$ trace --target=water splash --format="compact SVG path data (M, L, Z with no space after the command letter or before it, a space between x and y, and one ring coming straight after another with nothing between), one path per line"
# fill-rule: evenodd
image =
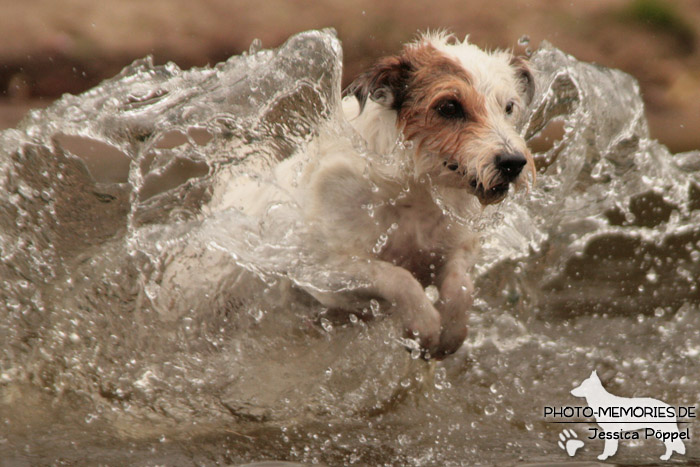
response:
M591 290L573 305L565 305L557 296L562 283L578 282L585 287L599 287L603 281L607 289L620 287L619 281L639 282L640 272L654 265L668 269L671 263L697 277L699 271L690 254L698 247L698 172L692 168L700 156L698 151L672 156L665 147L650 139L638 85L632 77L622 72L580 62L545 43L532 58L533 67L537 70L537 93L524 126L524 136L531 141L554 127L558 138L549 148L534 155L540 173L536 189L504 204L500 209L504 221L488 229L485 260L479 271L485 272L506 257L513 259L523 254L529 256L518 275L542 282L524 287L548 294L546 307L580 311L588 296L593 305L601 303L600 296ZM678 306L685 300L699 298L697 289L678 272L665 274L663 291L655 294L636 294L626 307L614 306L619 313L628 307L635 311L648 311L666 302L670 293ZM610 291L624 302L625 292ZM610 277L606 269L616 269L617 279ZM677 251L679 243L684 244L686 252ZM587 277L582 279L582 268L588 268ZM611 305L603 301L602 309Z
M0 223L0 299L7 306L0 322L0 388L7 431L0 440L2 458L14 459L26 443L22 431L32 426L36 442L50 444L48 457L68 458L72 436L82 437L104 461L185 459L229 463L274 458L308 462L442 464L536 458L557 452L556 435L538 419L542 404L565 400L572 382L597 366L617 388L643 387L656 397L690 405L698 383L697 278L700 273L700 152L672 155L649 136L637 82L621 72L583 63L545 43L531 58L538 85L534 101L522 122L523 134L537 147L538 184L467 221L483 232L483 258L476 271L478 292L469 340L458 354L432 369L402 350L391 319L340 321L292 285L358 287L338 270L318 268L319 245L308 243L294 198L280 189L255 207L238 205L229 195L232 184L279 185L277 168L298 153L313 154L315 137L326 131L363 149L340 113L341 48L332 31L316 31L295 36L277 50L265 50L255 42L249 52L212 67L184 71L172 64L157 67L146 57L81 96L66 95L47 109L32 111L17 128L0 133ZM97 440L105 436L129 443L134 457L104 451ZM198 440L185 455L166 440ZM59 435L44 427L45 411L54 414ZM380 306L372 300L363 314L381 318ZM494 445L508 447L508 454L487 454ZM647 452L641 446L631 454L633 460ZM18 409L28 406L41 408L28 414Z

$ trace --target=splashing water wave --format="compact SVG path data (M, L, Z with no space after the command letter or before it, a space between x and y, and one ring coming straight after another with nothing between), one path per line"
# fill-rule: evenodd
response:
M580 62L545 43L531 58L537 81L536 97L522 124L524 134L537 149L538 181L534 187L467 221L483 231L483 257L475 272L478 292L469 338L459 353L438 365L415 360L401 348L391 319L339 322L293 285L357 287L339 271L319 267L323 246L307 243L296 201L280 188L253 209L230 200L230 186L244 184L278 186L279 167L294 154L314 154L316 137L324 132L365 150L340 112L341 48L332 30L297 34L277 50L263 50L255 42L249 52L212 67L182 71L176 65L154 66L149 58L134 62L117 76L78 96L66 95L45 110L32 111L17 128L0 133L0 272L4 281L0 297L7 307L0 320L0 399L6 431L0 434L0 456L9 459L79 459L86 454L104 461L235 462L274 458L306 462L436 464L558 459L556 428L541 421L542 405L574 405L567 391L593 368L606 377L611 392L639 391L674 403L692 405L699 385L700 221L700 152L673 155L650 138L637 83L625 73ZM637 462L657 458L649 442L622 454ZM366 303L368 314L383 315L376 302ZM104 447L104 439L113 439L116 447ZM88 451L75 452L75 440Z

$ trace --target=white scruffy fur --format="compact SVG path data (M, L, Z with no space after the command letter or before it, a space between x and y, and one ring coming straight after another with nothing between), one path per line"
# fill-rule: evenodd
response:
M405 47L402 55L381 61L353 84L343 102L343 110L347 119L368 145L370 156L357 154L332 142L320 150L320 160L311 164L304 177L303 205L309 222L315 225L314 230L331 253L328 260L342 265L355 280L367 286L353 293L381 299L401 315L405 331L433 356L444 356L457 350L466 336L468 310L471 304L473 287L469 275L478 251L478 235L458 220L485 205L502 200L510 184L521 184L520 168L527 165L534 175L534 165L523 140L515 129L515 123L531 95L532 78L523 61L503 52L488 53L465 41L459 43L446 34L430 34ZM435 113L441 97L461 101L464 118L447 118ZM506 178L495 165L499 155L516 153L522 165ZM344 308L347 304L344 294L317 294L317 298L330 307ZM423 290L428 285L435 285L441 294L434 306ZM374 205L372 217L365 208Z
M481 206L502 201L512 184L517 187L525 183L527 171L535 175L531 155L514 126L532 93L532 77L525 62L504 52L487 53L466 41L460 42L445 34L428 34L406 46L399 55L384 58L351 85L342 105L345 117L366 143L368 151L364 154L343 138L319 136L315 150L298 177L289 175L299 163L297 157L283 162L275 170L285 188L279 192L294 199L304 214L310 243L323 245L326 264L318 267L344 271L354 285L351 291L343 284L327 283L325 288L311 287L308 291L326 306L334 309L352 311L358 300L378 299L400 316L406 336L414 339L427 355L440 358L456 351L465 340L473 287L469 274L478 253L478 235L460 220L480 210ZM257 192L255 181L240 182L209 205L217 210L231 206L257 214L275 195ZM439 299L434 305L424 291L431 284L439 289Z

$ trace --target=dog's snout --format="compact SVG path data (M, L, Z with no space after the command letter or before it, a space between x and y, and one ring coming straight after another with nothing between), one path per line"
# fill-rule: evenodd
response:
M524 155L518 151L514 153L502 153L497 155L495 159L495 164L498 170L507 181L513 181L521 172L527 161Z

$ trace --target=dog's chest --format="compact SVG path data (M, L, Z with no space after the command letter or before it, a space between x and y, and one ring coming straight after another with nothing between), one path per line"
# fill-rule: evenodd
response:
M422 282L431 283L431 276L439 270L444 261L444 257L455 235L454 228L450 220L438 209L429 209L422 205L416 205L406 204L391 210L387 215L388 226L385 243L380 241L379 258L405 268L410 271Z

